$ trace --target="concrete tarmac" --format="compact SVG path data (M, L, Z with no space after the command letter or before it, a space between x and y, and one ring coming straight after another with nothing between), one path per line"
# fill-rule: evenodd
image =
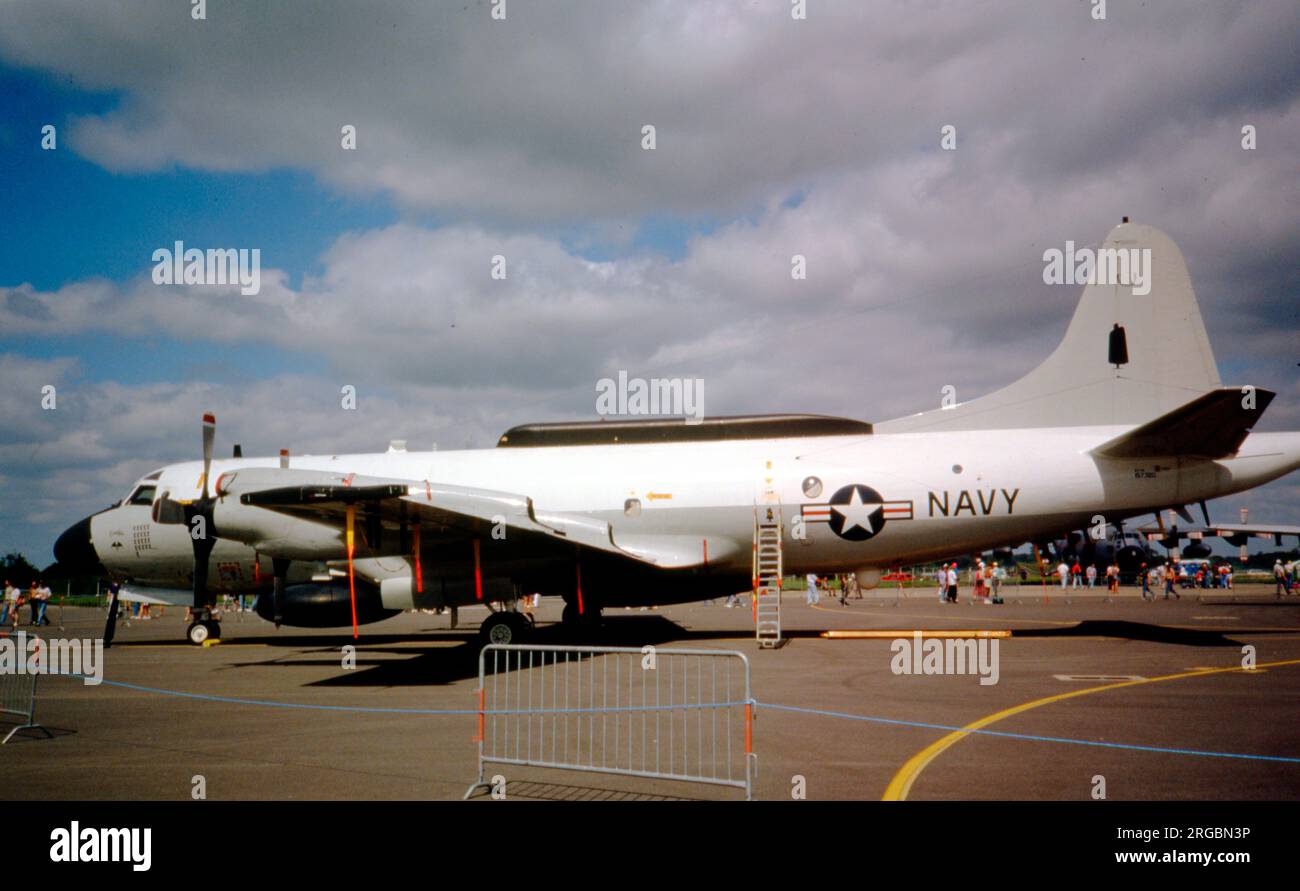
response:
M1271 586L1182 593L1182 600L1143 602L1130 587L1115 598L1054 588L1009 588L1004 606L971 604L965 587L959 604L941 604L930 590L876 591L845 606L824 595L818 607L805 605L803 591L787 593L782 610L789 643L775 651L757 649L749 607L726 608L721 601L648 610L606 609L606 644L735 649L749 657L756 710L752 736L759 767L754 798L787 800L800 789L810 799L1090 799L1102 785L1109 800L1300 800L1300 597L1275 598ZM37 718L54 736L24 730L0 750L5 799L189 799L200 782L208 799L455 799L476 777L477 625L485 609L462 609L460 630L449 631L447 616L411 612L361 629L354 669L343 668L341 647L353 643L349 630L276 629L249 613L225 616L221 645L199 649L184 643L183 609L150 621L121 622L98 687L67 677L40 677ZM827 629L1010 630L997 644L997 683L982 685L978 674L899 674L894 638L834 640L819 637ZM520 766L490 767L507 778L506 797L525 799L739 799L744 792L728 787ZM53 608L45 637L94 638L102 635L103 610ZM538 611L537 643L557 642L560 601L548 597ZM409 710L458 710L460 714L419 714ZM1257 669L1243 670L1243 659L1252 652Z

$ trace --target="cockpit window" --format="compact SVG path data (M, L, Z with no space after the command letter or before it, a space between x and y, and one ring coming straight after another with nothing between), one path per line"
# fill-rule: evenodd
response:
M161 469L155 471L144 477L144 481L156 481L160 478L162 471Z
M130 495L127 501L128 505L152 505L156 490L156 486L140 486Z

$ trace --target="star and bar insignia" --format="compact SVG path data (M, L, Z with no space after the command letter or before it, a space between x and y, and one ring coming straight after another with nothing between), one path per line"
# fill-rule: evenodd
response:
M837 536L850 541L866 541L882 531L887 520L909 520L913 518L913 502L909 500L886 501L876 490L861 484L853 484L838 489L826 503L801 505L801 515L805 523L826 522Z

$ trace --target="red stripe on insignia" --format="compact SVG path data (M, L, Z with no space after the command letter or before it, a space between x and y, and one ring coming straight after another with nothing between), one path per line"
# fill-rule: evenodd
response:
M897 501L895 502L885 502L883 506L884 517L896 519L913 519L913 503L910 501Z

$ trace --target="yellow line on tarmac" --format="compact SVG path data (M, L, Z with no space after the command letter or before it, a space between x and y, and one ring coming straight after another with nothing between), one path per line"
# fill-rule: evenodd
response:
M1251 670L1238 667L1197 670L1174 674L1104 685L1053 695L1002 710L970 723L960 730L952 732L923 749L907 761L889 783L881 799L886 801L906 799L915 780L932 761L957 742L975 731L1012 716L1041 706L1084 695L1145 684L1231 672L1247 672ZM1259 664L1257 668L1300 665L1300 658Z
M119 642L112 648L117 649L137 650L152 649L179 649L196 650L195 646L191 644L182 642L174 643L151 644L123 642ZM225 642L220 645L224 648L239 647L266 647L270 644L253 642L242 643L230 642Z
M871 629L824 630L819 636L830 639L869 639L892 638L911 638L918 634L924 639L976 639L1007 638L1012 637L1012 630L923 630L917 629L895 630Z

